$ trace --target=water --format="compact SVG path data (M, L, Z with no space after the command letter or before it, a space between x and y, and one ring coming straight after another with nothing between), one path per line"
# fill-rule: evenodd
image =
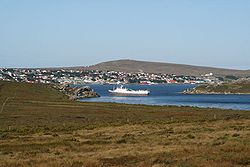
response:
M140 85L134 84L136 85L125 85L125 87L133 89L148 89L152 92L149 96L141 97L121 97L111 96L108 92L109 89L113 89L114 85L88 85L92 88L102 96L99 98L95 98L83 99L80 101L97 102L113 102L120 103L135 104L158 105L165 105L188 106L204 107L217 108L231 109L244 110L250 110L250 95L190 95L182 94L180 93L186 89L195 87L197 85L181 84L171 84L149 85Z

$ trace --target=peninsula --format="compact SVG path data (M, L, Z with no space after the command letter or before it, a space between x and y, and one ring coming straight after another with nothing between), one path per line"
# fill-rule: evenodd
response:
M250 80L245 80L243 81L239 81L228 83L215 84L201 85L192 89L186 90L182 93L187 94L250 94Z

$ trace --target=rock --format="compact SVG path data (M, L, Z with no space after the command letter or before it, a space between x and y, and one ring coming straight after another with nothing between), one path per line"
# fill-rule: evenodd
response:
M87 86L82 87L78 88L74 91L74 95L80 98L87 98L100 97L100 95L95 92L94 91L94 90Z
M75 100L83 98L91 98L100 97L100 95L94 91L91 87L87 86L75 87L70 87L70 85L68 84L63 84L65 85L61 85L57 86L58 89L68 96L69 96L70 101L71 100Z

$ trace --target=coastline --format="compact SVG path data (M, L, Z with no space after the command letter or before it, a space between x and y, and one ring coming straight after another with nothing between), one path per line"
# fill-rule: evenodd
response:
M169 104L171 105L164 104L160 105L161 104L149 104L133 103L116 102L108 102L110 101L104 102L100 101L98 102L92 101L88 101L88 99L78 99L80 100L76 100L83 103L91 103L96 104L94 103L106 104L125 105L129 105L134 106L132 105L139 106L137 105L144 107L164 107L169 108L167 107L174 108L172 107L183 108L192 108L207 109L222 110L226 110L243 111L250 111L250 109L237 109L235 108L231 109L233 108L216 107L199 106L191 105L173 105ZM196 95L200 95L202 94L198 94ZM213 95L215 94L210 94ZM221 94L216 94L219 95Z
M243 93L237 92L239 93L225 92L207 92L203 91L205 92L202 92L198 91L200 92L192 91L185 91L181 93L183 94L198 95L250 95L250 91L249 93Z

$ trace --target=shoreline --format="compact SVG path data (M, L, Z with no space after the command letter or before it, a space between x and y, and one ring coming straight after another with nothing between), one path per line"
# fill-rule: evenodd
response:
M101 103L108 104L116 104L120 105L119 104L131 106L136 106L140 105L138 106L149 107L162 107L171 108L175 107L180 108L194 108L203 109L220 110L241 111L250 111L250 109L239 109L229 108L211 107L207 107L187 105L166 105L148 104L132 103L113 102L103 102L89 101L85 100L87 101L81 101L81 99L80 99L76 101L79 101L77 102L84 103L92 103L103 104Z
M228 93L220 92L222 93L218 92L206 92L202 93L188 92L182 92L182 94L193 95L250 95L250 93L234 93L226 92Z

